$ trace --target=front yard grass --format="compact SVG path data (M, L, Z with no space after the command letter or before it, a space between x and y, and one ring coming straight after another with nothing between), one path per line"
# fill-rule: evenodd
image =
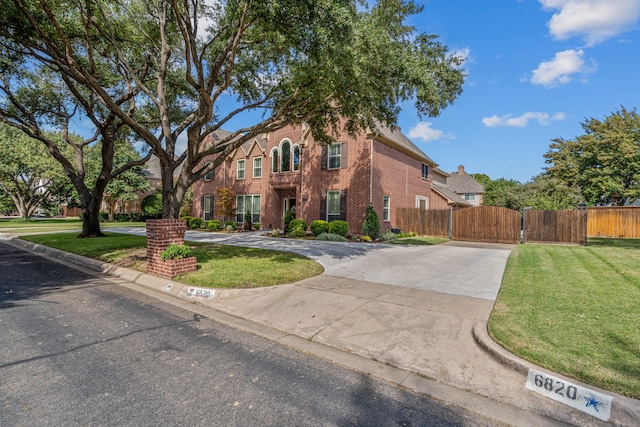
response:
M406 245L436 245L450 241L446 238L433 237L425 236L417 236L413 237L400 238L395 240L386 241L382 243Z
M494 340L511 352L538 365L595 386L634 398L640 399L640 293L640 239L590 239L586 247L529 244L518 246L512 253L508 261L501 289L489 322L489 331Z
M192 249L192 255L197 257L197 271L175 278L179 281L196 286L222 288L244 288L268 286L294 282L323 273L323 267L311 259L299 255L286 252L204 243L186 242ZM21 236L22 239L65 251L146 272L146 237L109 232L104 233L108 236L104 238L78 239L76 233L63 233Z

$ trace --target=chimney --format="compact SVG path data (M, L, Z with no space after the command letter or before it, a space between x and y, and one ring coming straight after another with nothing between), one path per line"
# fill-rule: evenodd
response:
M464 167L463 165L459 165L458 168L458 175L464 175L465 173Z

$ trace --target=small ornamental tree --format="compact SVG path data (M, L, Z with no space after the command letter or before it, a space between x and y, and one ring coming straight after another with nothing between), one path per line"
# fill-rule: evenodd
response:
M373 239L377 239L379 235L380 231L379 217L371 204L369 204L366 209L365 219L363 225L363 235L369 236Z
M218 190L218 199L216 203L217 206L216 215L222 216L222 221L226 223L228 217L233 217L235 214L234 201L235 197L231 188L221 187Z

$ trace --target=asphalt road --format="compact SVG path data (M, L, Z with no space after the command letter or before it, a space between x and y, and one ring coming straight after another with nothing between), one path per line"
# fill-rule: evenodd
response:
M0 242L0 331L2 338L0 349L0 426L148 425L215 426L371 426L494 425L482 417L334 365L314 357L216 323L191 312L161 302L121 286L108 278L89 275L26 252L19 251Z

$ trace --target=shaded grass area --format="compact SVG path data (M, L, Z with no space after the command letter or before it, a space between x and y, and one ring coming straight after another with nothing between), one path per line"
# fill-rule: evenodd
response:
M640 395L640 264L640 239L590 239L586 247L547 245L520 245L512 253L507 264L502 286L489 322L489 331L493 338L509 351L538 365L598 387L638 399Z
M402 238L385 242L384 243L396 244L405 245L437 245L449 241L449 239L445 238L434 237L424 236L416 236L414 237Z
M214 244L186 242L192 249L192 255L197 257L197 271L180 276L176 279L195 286L225 288L244 288L268 286L294 282L323 273L323 267L311 259L299 255L286 252ZM146 272L146 237L110 232L106 232L107 238L78 239L76 233L62 233L22 236L21 239L96 259Z
M48 232L66 230L82 230L82 221L77 218L38 218L26 220L20 219L0 220L0 232L17 234L26 233L31 233ZM145 222L100 222L101 229L106 229L112 227L145 227Z

